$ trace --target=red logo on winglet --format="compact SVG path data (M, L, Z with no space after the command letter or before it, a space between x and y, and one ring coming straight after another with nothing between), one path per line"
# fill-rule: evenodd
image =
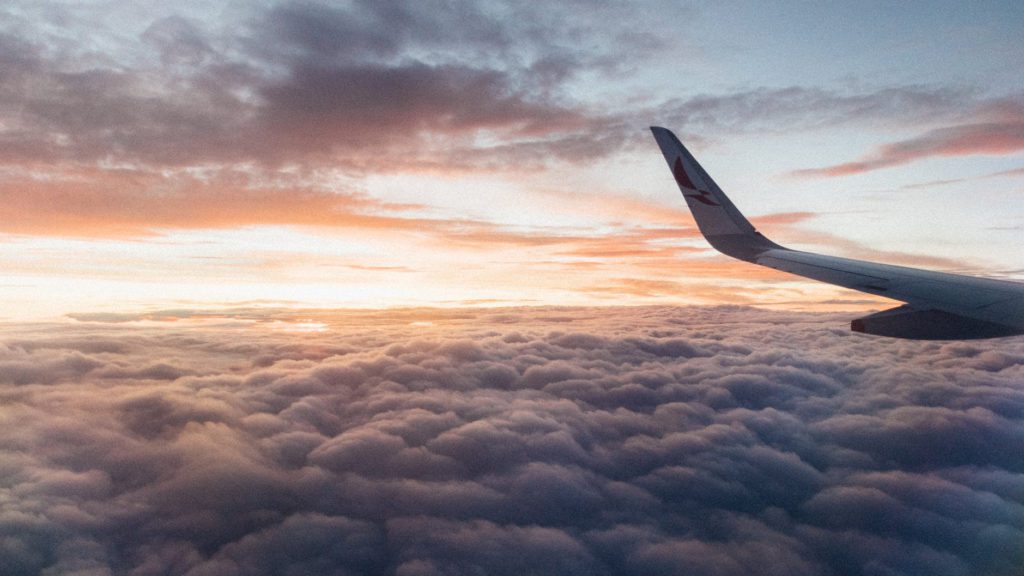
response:
M681 157L678 156L673 166L673 175L680 187L698 192L698 194L688 194L684 191L683 193L684 197L693 199L710 206L721 206L711 196L709 192L697 189L686 173Z

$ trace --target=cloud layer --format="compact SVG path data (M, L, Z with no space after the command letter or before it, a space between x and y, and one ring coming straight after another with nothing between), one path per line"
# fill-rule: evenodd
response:
M154 315L81 316L77 324L8 326L0 353L0 416L3 420L0 543L5 573L172 574L670 574L1018 574L1024 559L1024 459L1016 448L1024 442L1024 343L1019 339L969 343L914 343L871 338L847 332L845 316L765 312L741 307L675 308L344 311L198 313L174 310Z

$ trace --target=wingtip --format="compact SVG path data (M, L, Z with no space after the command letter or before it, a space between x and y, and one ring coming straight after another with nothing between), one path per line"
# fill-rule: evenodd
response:
M653 125L649 127L652 134L662 147L664 152L665 145L677 144L681 146L678 137L670 130L660 126Z

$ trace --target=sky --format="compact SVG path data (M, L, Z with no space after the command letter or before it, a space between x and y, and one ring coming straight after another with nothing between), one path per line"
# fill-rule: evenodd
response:
M63 3L9 0L0 5L0 259L5 272L0 318L54 318L70 312L236 305L385 307L427 305L753 304L786 308L878 308L877 300L733 262L713 252L699 236L646 127L660 124L675 131L757 226L782 245L859 258L999 277L1022 278L1024 258L1017 241L1024 212L1024 98L1018 77L1024 58L1019 38L1024 9L1012 2L845 3L645 2L562 2L556 6L498 2L133 2L129 7L100 0Z
M849 320L893 303L721 257L702 240L647 127L672 128L759 229L781 245L848 257L1002 278L1024 279L1024 87L1024 4L994 2L516 2L420 1L70 2L0 1L0 492L0 574L17 576L514 575L1022 576L1024 553L1024 339L906 341L853 333Z

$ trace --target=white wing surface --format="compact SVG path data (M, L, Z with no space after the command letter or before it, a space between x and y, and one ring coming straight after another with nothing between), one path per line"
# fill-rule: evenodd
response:
M893 337L931 340L989 338L1024 334L1024 283L923 270L791 250L774 243L756 231L670 130L652 126L652 132L687 203L701 232L712 246L724 254L743 260L816 280L904 302L901 306L851 321L853 331Z

